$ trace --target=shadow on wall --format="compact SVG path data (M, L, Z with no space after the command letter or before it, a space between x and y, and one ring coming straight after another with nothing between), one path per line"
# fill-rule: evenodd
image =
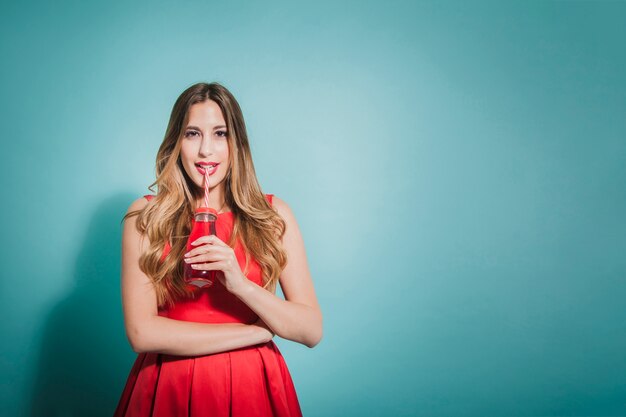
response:
M70 294L53 308L45 324L31 397L30 408L26 414L32 416L112 416L136 354L131 350L124 332L120 290L121 238L122 225L120 221L134 197L126 194L119 194L104 201L95 211L85 235L76 262L74 287Z

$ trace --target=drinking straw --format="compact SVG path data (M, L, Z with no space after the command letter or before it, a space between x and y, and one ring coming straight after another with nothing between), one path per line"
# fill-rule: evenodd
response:
M205 165L204 184L204 192L205 190L204 199L205 207L209 208L209 167Z

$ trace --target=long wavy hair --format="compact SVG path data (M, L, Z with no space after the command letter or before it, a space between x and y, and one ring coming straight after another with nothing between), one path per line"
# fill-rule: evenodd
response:
M158 151L156 161L156 181L147 188L157 195L141 210L127 213L122 221L132 216L138 216L136 223L137 230L149 239L149 246L139 259L139 267L153 281L159 307L172 306L176 299L193 296L193 292L184 284L182 260L191 227L195 201L202 196L203 189L194 184L185 171L180 158L181 143L190 107L194 104L210 100L218 104L226 121L230 166L225 178L225 201L234 215L233 232L227 244L233 248L238 244L242 245L246 256L245 275L252 256L261 267L264 288L274 292L280 275L287 262L286 255L281 243L286 227L284 220L267 201L258 182L253 163L242 111L234 96L224 86L214 83L197 83L186 89L178 98L173 107L163 142ZM162 262L160 260L165 244L169 239L171 251ZM158 192L152 189L156 184Z

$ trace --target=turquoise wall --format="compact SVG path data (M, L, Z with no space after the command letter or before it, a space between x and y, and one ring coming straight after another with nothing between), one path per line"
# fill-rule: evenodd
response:
M626 415L626 315L624 304L626 297L626 2L307 2L68 2L25 2L1 5L2 229L0 312L0 412L7 416L111 416L135 356L124 335L119 289L120 220L131 201L144 194L154 178L154 160L175 98L188 86L199 81L218 81L230 88L241 103L248 125L256 168L265 192L275 193L291 205L301 226L325 322L324 340L314 349L277 340L292 373L305 416L563 416Z

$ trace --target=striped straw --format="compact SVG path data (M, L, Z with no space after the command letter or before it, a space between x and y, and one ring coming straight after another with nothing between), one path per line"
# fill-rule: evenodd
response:
M205 165L204 185L204 190L205 192L204 197L204 201L205 207L209 208L209 167Z

